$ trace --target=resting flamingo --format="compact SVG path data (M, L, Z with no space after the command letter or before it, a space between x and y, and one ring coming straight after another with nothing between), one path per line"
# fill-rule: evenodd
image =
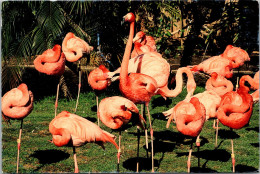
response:
M253 108L253 100L252 96L247 92L249 92L249 88L243 83L249 79L247 78L251 76L242 76L239 82L239 87L237 91L233 91L229 92L222 96L222 99L219 107L217 113L217 117L222 124L231 128L232 129L240 129L246 125L247 124L248 124L252 114ZM235 172L235 159L233 147L233 141L231 138L232 152L231 156L232 158L233 172Z
M64 53L67 61L71 62L75 62L81 59L84 53L88 53L89 54L92 50L93 52L93 47L91 46L89 46L89 44L80 38L74 35L74 33L71 32L67 33L62 43L62 50ZM80 60L79 63L79 77L78 92L75 109L75 113L77 110L78 102L80 93L81 85L81 73Z
M149 108L149 103L151 99L151 97L157 93L161 93L155 80L151 77L147 75L139 73L132 73L128 76L128 67L131 51L134 32L134 27L135 17L133 13L129 13L125 16L124 17L125 21L130 22L130 30L129 35L124 54L121 66L119 88L123 95L135 103L145 103L146 107L147 107L150 126L151 142L152 150L151 148L152 158L152 172L154 172L153 147L153 132L150 115Z
M18 173L19 165L19 158L21 142L22 127L23 123L23 119L30 114L33 109L33 94L30 90L29 92L27 85L23 83L16 88L11 89L11 90L4 94L4 95L1 100L2 106L2 111L4 119L16 119L21 120L21 124L19 133L19 137L17 140L17 168L16 173Z
M103 65L100 65L100 66L89 73L88 78L88 82L91 87L95 92L96 96L97 108L97 112L98 110L98 93L103 90L104 90L110 85L110 81L109 81L107 73L110 71ZM99 116L98 118L98 126L99 124Z
M87 143L93 142L99 145L104 149L104 143L109 142L113 144L117 149L119 148L115 141L115 136L103 130L95 124L84 118L74 114L70 113L67 111L63 111L60 113L50 122L49 126L49 130L52 135L52 141L55 145L59 147L64 146L73 146L74 159L74 163L75 167L74 173L78 173L79 171L76 156L75 147L78 147L83 145Z
M35 60L34 61L35 69L42 73L44 73L48 75L56 75L61 77L65 70L65 57L64 53L61 53L61 46L57 44L51 49L48 49L41 54L42 55L37 56ZM58 98L60 82L59 80L57 87L56 99L55 104L55 117L57 113L58 102Z
M144 52L142 53L153 52L157 52L156 45L154 38L151 36L146 36L144 32L142 31L138 31L140 32L136 33L135 37L133 39L133 43L137 43L137 42L141 44L141 45L140 49ZM134 48L131 54L131 58L134 58L139 55L136 50L135 48Z
M243 65L245 61L250 61L250 58L247 52L244 50L238 47L235 47L231 45L228 45L225 50L223 54L221 54L221 56L228 59L232 61L232 64L233 68L237 68Z
M206 111L204 105L200 102L198 98L194 97L193 97L189 101L185 101L185 100L180 102L175 106L173 111L167 123L167 127L168 129L170 123L173 118L175 118L177 130L181 132L182 134L193 137L197 137L200 133L203 127L206 117ZM192 150L192 144L189 153L188 162L187 160L188 174L190 171L190 167L191 163L190 162Z
M139 114L139 111L135 104L131 101L123 97L117 96L112 96L114 97L109 97L102 99L99 105L98 111L97 113L98 117L101 121L104 124L108 127L114 130L119 130L119 140L118 161L118 170L119 172L119 168L121 149L120 147L121 143L121 130L125 128L124 127L129 121L136 122L137 125L143 129L144 129L144 127L141 121L145 121L143 117Z

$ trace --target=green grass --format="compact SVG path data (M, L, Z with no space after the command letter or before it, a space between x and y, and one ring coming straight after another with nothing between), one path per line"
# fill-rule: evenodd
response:
M234 138L234 148L236 160L236 172L256 172L259 168L259 105L256 103L249 125L239 130L230 131L230 129L220 124L221 128L219 132L218 143L218 148L214 150L215 136L215 131L212 127L213 121L210 120L206 122L201 133L201 146L199 151L194 145L191 162L191 172L232 172L231 153L231 147L230 138ZM74 172L73 151L71 147L57 147L47 140L51 140L51 135L48 130L49 123L54 117L54 108L55 96L43 98L43 100L34 103L34 109L30 115L24 119L20 157L20 162L19 171L23 173L49 173ZM162 116L161 112L167 110L183 99L186 94L186 89L181 94L175 98L164 101L160 96L154 96L150 104L150 109L154 129L155 167L156 172L187 172L187 158L191 143L195 140L183 135L176 130L176 126L172 123L169 129L165 129L167 120ZM105 144L106 149L104 151L100 146L90 143L76 149L79 168L80 172L117 172L117 149L110 143ZM3 172L8 173L16 172L17 140L21 121L15 120L9 125L3 122L2 137L2 168ZM120 166L120 172L136 172L137 140L137 130L135 125L122 132L122 154ZM76 114L86 118L97 124L96 107L96 98L93 92L80 94L79 106ZM151 166L150 153L148 153L148 159L145 147L145 141L144 132L141 131L139 154L140 159L140 172L151 172ZM65 110L73 113L76 102L76 100L69 101L65 99L59 99L58 113ZM101 123L101 128L118 136L118 132L112 131ZM111 96L113 93L108 92L99 96L100 100L106 96ZM204 89L198 87L195 92L196 93L204 91Z

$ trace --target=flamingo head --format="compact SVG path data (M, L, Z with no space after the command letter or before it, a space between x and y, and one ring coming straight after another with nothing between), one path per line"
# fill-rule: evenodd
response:
M214 73L211 73L211 78L216 79L217 79L218 75L216 72L212 72Z
M129 13L124 16L123 15L124 22L129 22L132 23L130 22L135 22L135 15L131 12Z
M133 39L133 43L137 42L141 43L145 41L145 37L146 37L145 33L142 31L138 31L140 32L136 33L135 37Z

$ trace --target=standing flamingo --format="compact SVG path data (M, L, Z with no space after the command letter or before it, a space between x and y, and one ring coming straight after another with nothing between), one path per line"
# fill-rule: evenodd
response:
M84 52L89 54L93 49L93 47L88 45L88 43L76 36L71 32L70 32L68 33L67 33L62 43L62 50L64 53L67 61L72 62L74 62L82 58ZM78 104L79 97L81 85L81 73L80 60L79 63L79 77L78 92L76 104L75 111L76 112Z
M121 143L121 131L127 123L131 120L135 123L136 121L138 126L144 129L144 127L141 121L143 120L145 122L144 118L140 115L139 116L139 111L135 104L131 101L123 97L117 96L112 96L114 97L109 97L102 99L99 105L98 112L97 114L102 123L106 125L108 127L114 130L119 130L119 140L118 161L118 170L119 172L119 168L121 149L120 147Z
M203 127L206 117L206 111L204 105L200 102L198 98L194 97L193 97L189 101L185 101L185 100L180 102L175 106L173 111L167 123L167 127L168 129L170 123L173 118L175 118L177 130L181 132L182 134L193 137L197 137L200 133ZM187 164L188 169L188 173L190 172L190 168L191 162L190 164L192 149L192 143L191 146L189 153Z
M97 112L98 110L98 92L104 90L110 85L110 81L107 74L109 71L104 65L100 65L99 67L90 72L88 78L88 82L91 87L95 92L96 96L97 108ZM98 118L98 127L99 125L99 116Z
M84 118L66 111L63 111L55 117L50 123L49 126L49 130L52 135L52 141L55 145L59 147L64 146L73 146L74 156L74 161L75 169L74 173L78 173L79 171L76 156L75 147L78 147L83 145L87 143L93 142L103 147L104 149L104 143L109 142L113 144L114 144L117 149L119 148L114 139L116 137L111 134L103 130L95 124Z
M228 45L225 50L223 54L221 54L221 56L228 59L232 61L232 64L233 68L237 68L243 65L245 61L250 61L250 58L247 52L244 50L238 47L235 47L231 45Z
M239 82L239 87L236 91L232 91L227 93L223 96L219 107L217 113L217 117L222 124L231 128L232 129L240 129L246 125L247 124L248 124L252 114L253 108L253 100L252 96L247 92L249 92L249 88L245 86L245 80L246 82L249 76L242 76ZM233 139L231 139L232 152L231 156L232 158L233 172L235 172L235 157L233 147Z
M131 51L134 32L134 27L135 17L133 13L128 13L124 18L125 21L130 22L130 30L129 35L124 54L121 66L120 75L120 79L119 86L120 90L125 97L129 99L135 103L145 103L146 107L147 107L150 126L151 141L152 151L151 149L152 157L152 172L154 172L153 148L153 132L150 115L149 108L149 103L151 99L151 97L157 93L160 93L160 89L158 89L156 81L151 77L147 75L139 73L132 73L128 76L128 67Z
M14 88L9 91L5 94L4 95L1 100L2 104L2 111L4 119L16 119L21 120L21 124L19 133L19 137L17 140L17 150L18 148L17 157L17 168L16 173L18 173L19 165L19 158L21 142L22 127L23 123L23 119L30 114L33 109L33 94L32 92L28 90L28 88L26 84L22 83L16 88Z
M57 44L52 49L48 49L41 54L42 55L37 56L35 60L34 61L35 69L42 73L44 73L48 75L56 75L61 77L65 70L65 57L64 53L61 53L61 46ZM57 86L57 91L55 105L55 117L57 113L58 99L59 89L60 81Z

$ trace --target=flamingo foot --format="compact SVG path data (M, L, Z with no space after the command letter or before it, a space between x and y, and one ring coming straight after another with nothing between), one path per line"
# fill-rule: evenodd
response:
M233 174L235 171L235 155L233 154L231 154L232 162L233 170Z
M77 169L76 167L74 173L79 173L78 167Z

